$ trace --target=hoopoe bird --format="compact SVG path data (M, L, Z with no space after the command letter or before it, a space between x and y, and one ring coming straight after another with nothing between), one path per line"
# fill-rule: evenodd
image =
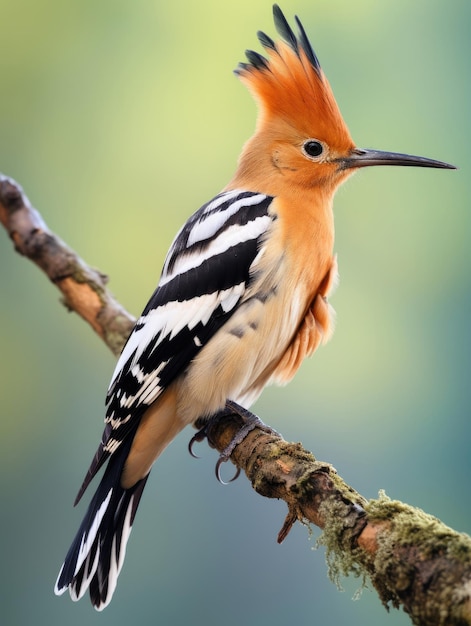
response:
M257 34L266 56L247 50L247 60L234 71L258 102L259 114L255 132L243 148L234 177L224 189L189 218L177 234L169 250L157 288L137 322L119 358L108 391L104 434L75 502L79 501L95 474L107 462L104 474L66 557L55 586L56 595L68 591L76 601L89 589L92 604L101 611L111 600L123 562L127 542L143 490L155 459L185 426L211 417L227 407L250 407L267 384L289 382L305 358L330 338L333 330L333 311L327 299L338 278L334 245L333 197L338 187L357 169L369 166L394 165L455 169L450 164L417 156L357 148L342 117L330 87L298 17L296 35L277 5L273 6L274 21L281 40L274 41L261 31Z

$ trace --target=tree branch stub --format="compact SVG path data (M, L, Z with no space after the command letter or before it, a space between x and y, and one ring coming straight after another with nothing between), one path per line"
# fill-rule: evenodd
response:
M85 264L82 259L48 228L38 211L34 209L20 186L10 178L0 175L0 220L13 242L16 251L32 261L47 275L49 279L62 292L62 301L68 310L79 314L105 342L115 355L119 354L135 322L135 318L128 313L116 300L106 288L107 276Z

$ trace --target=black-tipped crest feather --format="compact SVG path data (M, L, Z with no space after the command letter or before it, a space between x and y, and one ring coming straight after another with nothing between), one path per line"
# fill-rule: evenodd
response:
M243 73L249 71L252 66L248 63L243 62L239 62L238 66L234 69L234 74L238 75Z
M315 69L319 76L321 72L321 67L318 59L307 36L304 28L301 22L297 16L295 16L295 20L297 24L299 30L300 36L300 41L302 48L314 69Z
M280 35L297 54L299 54L299 48L298 41L294 33L280 8L277 4L273 4L273 14L275 26L277 30Z
M257 36L262 46L266 49L270 49L276 51L276 46L274 41L265 33L261 31L257 31Z
M251 65L257 69L261 70L265 69L269 69L269 65L267 59L260 54L252 50L246 50L245 54L247 58Z

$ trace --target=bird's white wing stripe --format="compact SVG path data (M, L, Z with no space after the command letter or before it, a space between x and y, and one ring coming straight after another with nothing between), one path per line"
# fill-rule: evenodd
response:
M271 216L265 215L250 221L242 225L234 224L223 231L219 236L212 240L208 246L202 251L189 252L181 253L174 265L171 272L162 277L159 284L161 286L174 279L177 275L182 274L189 270L197 267L213 256L224 253L229 248L243 242L255 239L265 231L272 220Z
M232 198L236 198L241 194L241 190L233 190L231 191L224 192L218 195L212 200L208 202L202 211L203 214L208 214L212 212L223 204L230 201Z
M139 391L139 396L143 404L150 405L160 394L161 390L159 377L152 374L147 375L149 379L144 388ZM134 396L133 400L134 402L136 398Z
M210 239L222 227L229 217L238 212L243 205L245 207L257 204L266 197L262 194L258 194L247 198L242 198L229 204L224 210L203 215L199 221L195 225L190 232L188 238L187 245L191 246L198 242ZM227 197L223 200L227 201Z
M223 204L240 195L240 190L233 190L233 191L222 193L217 196L200 210L200 215L208 215ZM188 222L182 226L177 233L173 241L166 258L162 272L162 276L166 275L168 270L168 266L171 260L173 251L176 243L187 226Z
M155 337L156 331L161 333L162 338L168 335L172 338L178 334L184 327L193 328L199 323L206 325L218 304L222 301L230 302L233 296L239 297L244 293L245 282L220 292L216 292L195 297L188 301L173 301L152 310L140 319L140 323L144 324L143 328L139 330L148 336L145 339L141 336L135 347L137 351L132 364L137 362L141 353L151 340ZM227 310L231 310L231 306L227 305ZM232 306L234 306L237 300L234 300Z
M226 295L222 298L220 304L225 314L226 313L234 308L238 302L241 296L245 289L245 283L242 283L231 290L227 290Z

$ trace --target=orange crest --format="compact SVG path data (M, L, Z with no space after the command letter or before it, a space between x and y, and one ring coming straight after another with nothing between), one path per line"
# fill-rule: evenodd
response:
M235 72L247 86L259 105L259 129L265 125L281 120L306 135L327 142L333 147L352 144L350 134L341 114L329 84L322 70L317 57L298 18L295 18L299 31L298 38L294 33L279 7L274 5L273 10L275 25L283 40L275 42L263 32L257 32L260 42L267 52L267 58L252 50L245 51L249 63L240 63Z

